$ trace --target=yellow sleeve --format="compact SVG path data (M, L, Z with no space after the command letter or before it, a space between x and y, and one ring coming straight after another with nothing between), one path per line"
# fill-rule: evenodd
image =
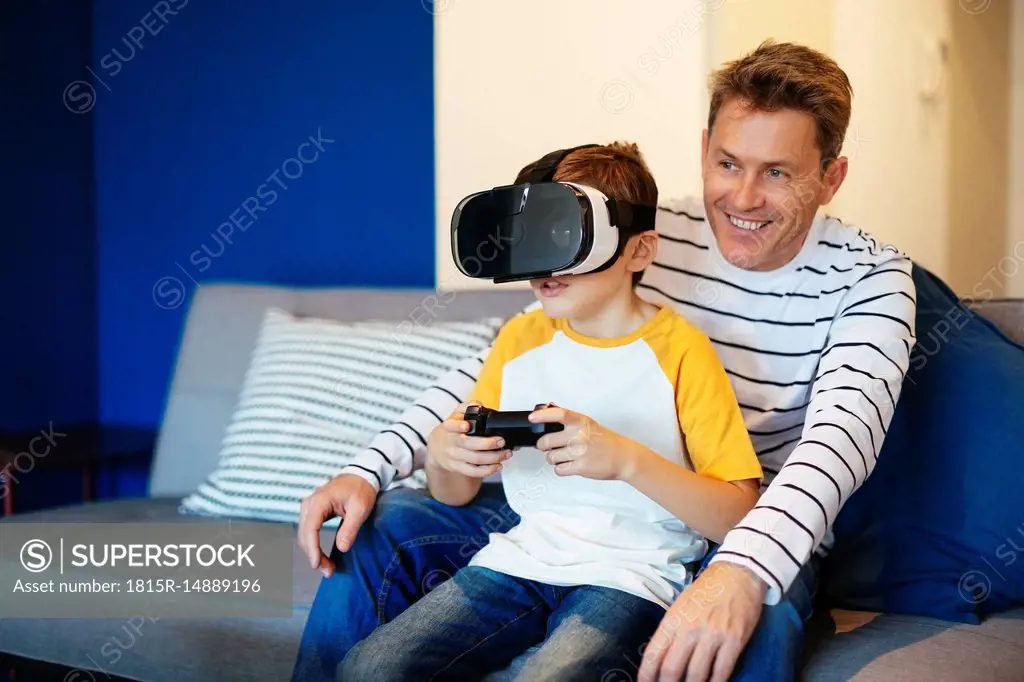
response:
M468 399L478 401L484 406L495 410L500 409L503 376L506 364L528 351L550 341L554 331L554 323L539 309L517 316L509 321L500 329L490 350L484 361L475 386Z
M489 352L485 358L475 385L467 401L477 401L484 406L496 410L500 408L500 402L502 378L505 364L509 355L507 347L511 342L511 336L508 332L508 323L499 332Z
M686 335L676 385L676 399L679 422L691 460L697 473L725 481L763 478L763 472L748 433L732 386L710 340L695 329Z

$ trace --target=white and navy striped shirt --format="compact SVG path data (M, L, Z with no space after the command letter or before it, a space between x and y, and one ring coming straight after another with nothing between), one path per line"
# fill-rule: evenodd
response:
M721 255L699 200L666 203L658 212L659 251L655 262L645 273L637 292L652 303L672 305L710 337L732 383L766 477L758 504L727 536L712 562L727 561L748 567L769 585L766 604L777 604L813 551L824 551L831 545L830 530L837 513L873 469L897 402L914 343L915 293L909 257L860 230L828 217L816 219L799 255L782 268L762 273L731 266ZM342 471L362 476L378 489L422 466L427 435L470 394L483 358L467 358L411 406L393 428L378 435L355 463Z

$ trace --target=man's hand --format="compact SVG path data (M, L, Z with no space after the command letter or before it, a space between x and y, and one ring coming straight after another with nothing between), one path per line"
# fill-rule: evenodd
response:
M687 682L727 682L739 657L753 633L761 615L767 586L761 579L740 565L717 563L711 565L684 591L667 612L646 648L638 674L638 682L659 682L683 680Z
M477 402L470 402L459 405L449 418L431 432L428 447L428 466L473 478L483 479L500 470L501 464L511 456L511 450L503 449L504 443L500 437L467 436L465 432L469 430L469 424L464 418L466 407Z
M529 420L535 423L562 423L564 427L563 431L546 434L539 439L536 447L546 454L547 461L554 466L555 473L561 476L576 475L598 480L624 480L629 476L644 448L634 441L605 428L589 417L573 411L557 407L550 407L532 412Z
M336 547L344 553L351 548L359 529L368 517L376 502L376 491L370 483L356 475L342 474L320 487L301 502L297 543L307 557L311 569L320 571L325 578L330 577L336 568L331 560L320 548L319 533L324 523L335 516L341 516L343 520L336 537Z

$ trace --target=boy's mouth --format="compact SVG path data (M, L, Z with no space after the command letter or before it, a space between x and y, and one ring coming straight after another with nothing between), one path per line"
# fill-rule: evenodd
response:
M555 278L544 278L546 279L534 280L533 285L534 289L543 297L555 297L562 293L569 285L562 281Z

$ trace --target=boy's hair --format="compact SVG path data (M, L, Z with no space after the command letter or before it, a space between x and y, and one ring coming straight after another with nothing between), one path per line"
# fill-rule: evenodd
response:
M807 112L814 118L817 129L817 142L825 170L827 163L839 157L851 115L852 101L852 86L846 74L831 57L808 47L791 43L777 43L768 39L752 52L723 66L710 76L710 103L708 130L712 129L718 112L727 100L736 97L758 110L771 111L788 108Z
M554 181L581 183L596 189L611 199L655 207L658 201L658 187L636 143L616 141L610 144L580 149L566 156L560 163L554 175ZM517 176L515 184L524 183L534 166L535 162L523 168ZM643 275L643 271L633 273L633 287L637 285Z

